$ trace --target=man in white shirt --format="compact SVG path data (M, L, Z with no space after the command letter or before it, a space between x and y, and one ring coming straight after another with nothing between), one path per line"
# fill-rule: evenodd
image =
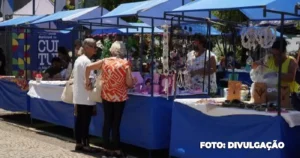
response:
M77 116L75 122L75 129L76 145L75 150L78 151L84 150L87 151L91 151L91 148L89 146L89 127L92 115L93 115L96 104L94 101L89 100L89 92L86 90L85 85L86 81L85 74L86 66L91 63L90 57L91 58L96 52L96 44L95 40L91 38L88 38L84 40L83 45L83 52L84 54L78 57L75 62L74 66L74 70L73 74L74 78L73 89L73 101L75 105L75 113ZM90 88L92 89L92 87L90 84Z

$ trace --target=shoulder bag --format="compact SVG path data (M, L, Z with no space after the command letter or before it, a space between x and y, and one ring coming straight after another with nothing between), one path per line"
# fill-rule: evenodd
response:
M75 71L72 71L72 73L69 79L66 84L61 97L61 100L66 103L73 104L73 72Z
M95 102L103 103L102 102L101 94L102 86L103 82L101 78L101 72L100 74L96 79L96 81L93 87L92 91L90 91L89 98L91 100Z

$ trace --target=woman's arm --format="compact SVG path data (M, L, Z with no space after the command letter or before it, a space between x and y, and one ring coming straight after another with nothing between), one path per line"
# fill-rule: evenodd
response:
M92 63L88 65L87 65L85 73L85 77L86 81L85 81L86 83L85 84L87 89L89 87L91 83L90 83L91 81L89 79L90 74L92 70L98 70L102 68L103 60L99 60L99 61Z
M281 79L281 80L286 82L290 82L294 81L295 77L296 69L297 71L297 66L298 66L294 58L292 61L291 59L289 66L288 73L282 74Z
M131 69L129 66L126 70L126 84L128 88L133 88L134 84L132 76Z

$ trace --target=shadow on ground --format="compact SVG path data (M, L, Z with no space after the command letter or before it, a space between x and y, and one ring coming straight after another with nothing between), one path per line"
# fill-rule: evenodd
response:
M36 119L31 120L30 115L31 114L23 113L6 113L0 115L0 119L9 123L12 123L25 128L30 128L34 129L38 131L37 133L39 134L57 138L66 141L74 141L73 136L74 136L73 131L73 129L68 128L56 125L39 120L34 120ZM134 146L127 144L122 144L123 150L131 157L146 158L150 157L155 158L168 158L168 150L157 150L151 151L151 152L145 149ZM91 138L90 143L96 146L101 147L102 142L100 137L91 136Z

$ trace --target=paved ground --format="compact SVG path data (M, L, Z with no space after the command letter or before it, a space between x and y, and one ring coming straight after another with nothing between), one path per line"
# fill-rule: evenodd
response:
M43 134L36 130L32 130L24 128L20 126L1 120L0 123L0 158L78 158L87 158L98 157L98 155L91 156L84 154L73 152L74 147L74 143L64 140ZM0 115L6 112L0 111Z
M37 120L33 120L32 125L30 119L30 115L23 113L14 113L6 111L0 109L0 158L66 158L78 158L76 157L84 158L101 157L101 153L97 153L89 155L80 153L73 152L75 146L73 136L73 130L68 128L63 127L54 125L49 123ZM149 155L149 151L145 149L138 148L127 144L123 144L123 149L126 153L130 155L128 158L147 158ZM160 150L158 151L151 151L152 158L168 158L168 150ZM97 137L91 137L91 143L97 145L93 147L99 148L101 145L101 138Z

